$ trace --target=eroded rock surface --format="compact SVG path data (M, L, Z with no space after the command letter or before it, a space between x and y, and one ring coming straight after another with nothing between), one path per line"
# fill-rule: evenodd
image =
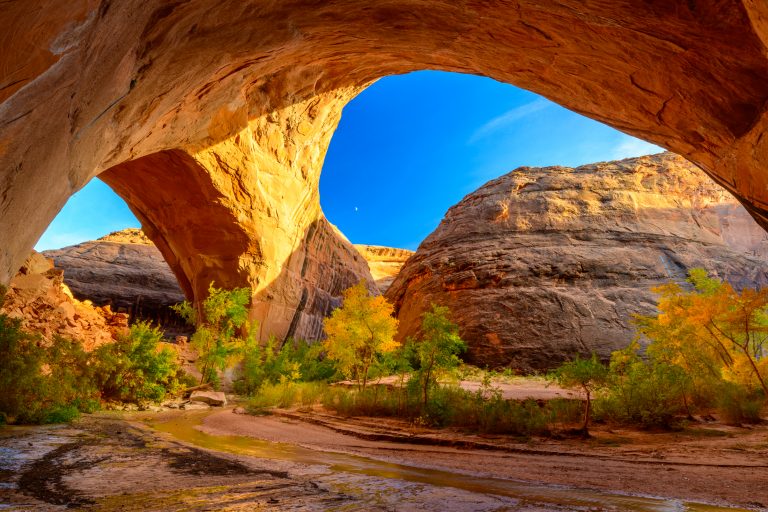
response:
M385 293L409 257L413 255L414 251L403 249L379 246L356 244L355 247L366 260L376 285L381 293Z
M68 288L63 282L62 271L54 267L52 262L38 253L33 253L27 260L16 276L12 279L4 300L0 299L0 311L13 318L20 318L24 329L29 332L40 334L45 342L52 343L57 335L82 342L86 350L90 350L103 344L111 342L128 327L128 315L113 312L109 307L95 307L89 302L82 302L74 298Z
M264 318L264 328L283 337L297 324L313 329L304 315L308 303L322 311L327 297L312 298L303 261L335 268L353 253L327 226L317 203L317 179L325 151L344 105L369 83L382 76L422 69L439 69L483 75L537 92L568 108L689 157L740 198L763 225L768 225L768 87L768 4L755 0L699 0L695 2L586 2L575 0L454 1L450 2L341 0L288 2L127 0L120 2L75 0L58 5L32 0L5 2L0 13L0 48L0 283L8 283L41 234L72 193L99 174L126 199L171 266L188 298L201 300L211 279L225 286L250 286L254 293L254 318ZM333 297L347 274L331 271L322 278L334 283L328 295Z
M479 188L450 209L437 229L426 239L408 261L386 294L395 304L400 322L399 338L418 333L421 315L432 302L449 306L469 347L468 360L482 366L515 368L526 371L547 369L578 353L588 355L592 350L605 357L633 339L630 317L634 313L648 314L654 310L655 297L650 288L671 279L682 281L691 267L702 267L738 286L768 286L767 236L730 194L711 181L702 171L678 156L665 154L577 167L519 168Z
M64 271L64 281L78 299L91 301L98 306L110 305L114 311L130 313L138 318L150 319L177 334L183 331L183 327L171 313L168 307L184 300L184 295L172 271L155 245L140 229L129 228L108 235L99 239L60 249L45 251L43 255L53 259L56 266ZM355 252L349 251L347 239L326 221L319 224L324 233L311 233L307 254L301 256L298 280L304 271L303 281L308 290L291 335L307 339L321 338L323 317L340 304L340 291L362 279L369 279L363 268L367 262L377 288L382 292L386 290L403 264L414 251L378 246L354 245ZM265 326L265 335L285 328L282 322L272 330L269 317L257 317ZM329 263L323 259L342 250L343 257ZM281 331L285 337L289 331Z
M128 313L138 318L149 319L165 326L171 323L178 325L179 321L168 307L184 300L184 296L173 274L159 251L140 229L126 229L95 240L59 249L42 252L44 256L53 259L55 266L64 271L64 281L77 299L90 301L99 306L110 305L113 311Z

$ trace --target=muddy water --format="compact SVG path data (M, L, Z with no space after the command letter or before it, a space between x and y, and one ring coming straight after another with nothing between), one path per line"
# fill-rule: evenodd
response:
M511 498L515 504L513 509L502 507L507 510L642 511L665 512L739 510L745 510L677 500L644 496L634 496L555 486L548 486L503 479L490 478L393 463L349 454L319 451L290 444L276 443L240 436L213 436L195 429L209 412L190 413L167 420L145 420L146 424L159 431L167 433L180 440L207 449L324 468L330 475L358 475L392 482L385 488L389 501L399 501L391 494L412 492L407 486L399 486L398 482L406 484L419 484L423 486L456 490L477 495ZM348 478L339 478L336 482L326 477L324 482L338 492L350 493L365 492L365 489L350 489Z

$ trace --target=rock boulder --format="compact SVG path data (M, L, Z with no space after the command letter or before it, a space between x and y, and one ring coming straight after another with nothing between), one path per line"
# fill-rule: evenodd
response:
M656 299L650 288L671 280L683 282L690 268L701 267L739 287L768 285L768 237L736 200L693 165L673 154L665 154L578 167L520 168L491 181L450 208L440 225L420 246L414 256L409 259L385 295L395 303L400 323L399 338L417 334L422 315L432 302L449 306L469 347L467 360L481 366L510 367L523 371L545 370L576 354L587 355L593 351L604 357L632 340L631 315L653 313Z

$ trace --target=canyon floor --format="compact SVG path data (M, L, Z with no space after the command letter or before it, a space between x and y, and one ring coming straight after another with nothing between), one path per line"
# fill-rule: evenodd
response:
M419 427L382 419L346 419L317 412L281 411L269 416L236 415L233 407L203 411L168 410L160 413L102 413L88 416L68 426L4 427L0 430L0 509L11 510L334 510L523 511L556 510L600 511L605 510L720 510L730 507L765 511L768 504L768 425L734 427L712 422L698 422L679 432L653 433L596 426L591 440L556 438L521 440L500 436L482 436Z

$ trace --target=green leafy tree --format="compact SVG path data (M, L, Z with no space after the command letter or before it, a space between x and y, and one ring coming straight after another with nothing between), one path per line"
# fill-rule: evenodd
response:
M179 370L176 354L167 347L159 348L163 333L157 328L153 328L149 322L138 322L130 327L128 333L119 336L115 342L103 345L93 352L95 379L103 399L128 402L159 401L163 399L167 391L174 388Z
M644 427L657 427L668 428L672 426L675 417L684 412L691 414L687 398L690 392L692 380L682 367L652 356L644 358L640 356L640 345L635 341L623 350L613 352L610 365L610 379L605 393L600 399L600 408L606 417L623 423L638 424Z
M346 376L355 380L361 390L365 389L373 366L379 362L380 355L396 349L399 345L394 339L397 329L398 322L393 316L393 306L382 296L369 296L365 281L360 281L358 284L344 291L342 307L335 309L329 318L324 320L324 330L327 336L323 346L329 358L337 363L339 370Z
M98 392L93 382L89 363L90 355L84 351L81 342L59 337L47 344L40 336L27 333L21 329L21 321L0 314L0 412L15 419L17 423L50 423L72 420L81 411L92 412L98 405Z
M217 384L219 379L218 373L228 369L241 354L246 341L255 334L248 324L248 306L250 302L250 290L246 288L237 288L232 290L218 289L211 283L208 297L203 301L199 311L186 300L172 308L190 323L197 327L190 340L192 347L196 349L199 357L197 363L202 376L200 384L208 383ZM245 336L239 336L240 331L245 331Z
M607 383L609 375L608 368L607 369L594 353L590 359L582 359L578 356L572 361L565 363L551 373L550 378L554 380L559 386L569 389L577 389L583 392L585 396L585 405L584 409L583 422L581 430L584 436L589 436L588 429L591 413L591 403L594 392L602 387Z
M450 311L448 307L432 304L431 311L424 312L421 328L422 335L419 341L414 345L414 349L419 368L415 376L420 384L423 406L426 407L429 401L429 390L437 385L438 380L441 375L457 367L461 361L457 355L466 350L466 343L459 337L458 326L449 320Z

